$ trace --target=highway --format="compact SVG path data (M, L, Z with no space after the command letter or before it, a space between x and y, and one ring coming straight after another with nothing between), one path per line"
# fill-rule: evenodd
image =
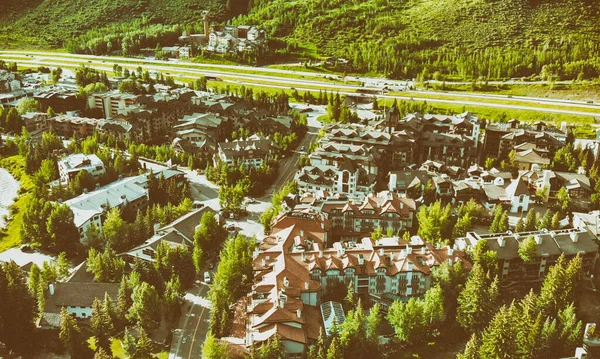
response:
M222 78L224 83L279 89L287 89L294 88L300 91L311 91L322 89L337 91L343 95L357 95L357 91L366 88L361 86L334 82L328 79L333 75L301 71L295 71L258 67L213 64L204 64L175 61L114 57L45 52L0 51L0 59L6 61L14 61L21 65L57 67L76 67L81 64L111 73L113 64L117 63L122 67L134 70L141 65L145 70L158 71L180 79L194 79L200 76L212 76ZM402 96L391 94L376 94L379 99L415 100L456 105L532 111L582 116L600 117L600 105L579 101L486 94L427 91L402 91ZM347 77L351 80L363 82L371 89L381 89L384 83L394 86L405 86L411 82L367 77ZM379 88L373 88L375 83Z

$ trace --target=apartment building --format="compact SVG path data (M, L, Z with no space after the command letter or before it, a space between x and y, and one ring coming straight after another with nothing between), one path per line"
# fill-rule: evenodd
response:
M58 166L60 178L60 183L67 184L81 171L86 171L97 180L106 173L103 162L94 154L89 155L81 154L72 154L58 161Z

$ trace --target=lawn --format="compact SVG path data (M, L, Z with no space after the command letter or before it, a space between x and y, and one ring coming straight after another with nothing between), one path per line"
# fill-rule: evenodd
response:
M30 176L26 174L24 169L25 165L23 156L16 155L0 160L0 167L7 169L16 179L20 181L20 186L18 198L11 207L12 220L7 225L6 230L0 234L0 251L4 251L11 248L21 245L21 236L20 231L23 218L23 213L32 197L30 192L33 187Z

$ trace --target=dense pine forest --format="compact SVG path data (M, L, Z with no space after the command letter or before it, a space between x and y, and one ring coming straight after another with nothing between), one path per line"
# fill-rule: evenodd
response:
M417 78L442 80L527 78L545 80L578 80L599 78L600 72L600 2L589 0L308 0L299 1L277 0L127 0L119 1L97 0L26 0L22 1L0 0L0 8L8 10L0 13L0 47L45 46L64 48L72 52L99 54L107 53L133 55L140 49L173 44L183 29L199 29L203 10L210 10L212 23L252 24L265 28L271 41L269 59L280 62L317 60L331 56L346 58L351 63L339 71L381 74L397 78Z

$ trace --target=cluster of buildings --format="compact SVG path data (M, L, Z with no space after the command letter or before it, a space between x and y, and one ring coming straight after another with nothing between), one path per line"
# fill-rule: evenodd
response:
M383 119L372 121L368 124L336 124L325 128L326 135L320 140L318 148L309 155L310 165L301 169L295 177L301 193L324 191L341 194L360 201L369 193L373 193L377 181L381 181L389 171L427 164L439 164L447 167L449 171L457 172L471 165L477 157L480 139L480 124L477 117L469 113L453 116L410 114L401 120L398 108L393 106Z
M309 163L295 174L300 194L286 197L283 204L285 212L274 220L271 231L260 244L254 256L255 282L251 291L243 300L246 310L245 347L264 342L278 333L289 357L301 357L317 337L321 326L329 330L339 304L328 301L333 290L350 285L366 305L378 304L385 312L394 301L422 295L431 285L431 272L439 265L460 263L467 271L472 267L466 254L481 241L485 241L487 249L498 253L498 275L502 283L542 280L561 254L568 258L581 255L584 273L592 274L598 260L598 213L575 213L572 226L561 221L563 229L485 234L470 232L463 238L457 238L452 246L433 246L418 236L401 234L417 232L416 216L419 206L438 199L456 205L474 200L490 212L499 206L515 214L526 212L536 203L543 207L563 186L572 200L587 211L594 185L582 166L577 172L561 172L548 169L555 152L566 144L566 129L555 129L539 121L531 126L512 120L505 124L485 124L469 112L451 116L414 113L401 118L398 108L392 107L384 116L356 123L327 125L316 149L308 154ZM478 163L488 158L506 158L514 150L517 170L483 169ZM533 237L537 247L533 260L525 263L519 254L519 243ZM380 228L383 238L371 235Z
M142 174L137 176L120 178L116 181L104 186L97 185L96 189L92 191L84 190L83 194L63 202L72 210L74 217L74 223L79 232L81 242L86 244L88 230L93 224L102 234L102 226L106 213L113 208L126 209L135 213L139 210L144 210L148 205L149 200L148 181L149 174ZM104 174L104 164L94 155L74 154L59 161L59 169L61 180L67 183L80 171L86 171L96 178ZM162 177L168 181L172 180L177 182L180 187L185 180L184 173L175 169L167 169L152 174L157 178Z
M243 25L235 26L211 26L207 11L203 18L203 33L196 34L185 31L179 38L179 42L182 46L165 47L161 50L167 53L167 55L173 57L188 58L194 56L198 49L203 49L209 52L225 54L257 53L267 48L267 39L265 31L254 26Z

